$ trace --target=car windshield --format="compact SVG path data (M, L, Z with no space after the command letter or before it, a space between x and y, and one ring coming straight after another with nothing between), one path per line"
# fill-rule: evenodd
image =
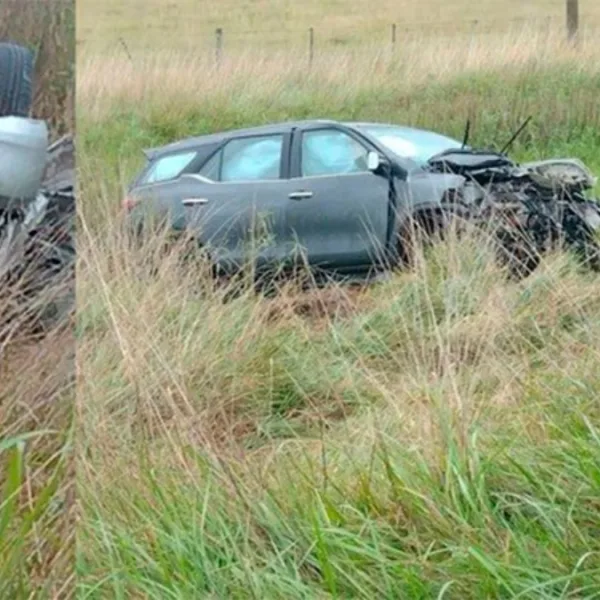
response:
M390 125L374 125L360 126L365 132L372 136L394 153L401 158L411 160L421 167L432 157L446 150L462 148L462 143L452 138L433 132Z

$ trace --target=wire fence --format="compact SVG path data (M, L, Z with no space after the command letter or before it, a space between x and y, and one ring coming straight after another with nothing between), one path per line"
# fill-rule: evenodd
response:
M597 39L600 32L600 14L581 14L577 13L560 16L510 18L500 21L496 19L468 19L440 21L422 21L378 23L365 23L364 27L330 27L317 25L299 28L282 23L280 27L261 28L221 27L197 26L193 19L186 25L182 24L180 16L164 14L158 22L144 24L144 35L129 36L126 31L119 32L118 38L108 38L105 51L114 51L116 45L130 57L139 52L189 46L199 53L211 53L218 62L230 52L253 49L271 51L289 50L306 53L307 60L311 63L320 51L333 48L353 48L367 45L393 50L400 47L403 43L417 39L434 38L460 38L474 41L495 35L535 35L563 39L575 44L590 39ZM86 42L80 40L79 45L85 48Z

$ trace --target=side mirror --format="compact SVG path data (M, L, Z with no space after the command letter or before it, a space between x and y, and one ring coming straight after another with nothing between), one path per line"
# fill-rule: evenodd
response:
M367 158L367 167L369 171L374 172L378 170L381 165L381 159L378 153L374 151L369 151Z

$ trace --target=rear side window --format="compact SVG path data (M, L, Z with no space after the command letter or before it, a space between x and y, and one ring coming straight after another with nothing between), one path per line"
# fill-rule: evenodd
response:
M140 183L145 184L155 183L172 179L176 177L196 158L196 151L189 151L170 155L157 159L142 178Z
M235 140L228 143L223 150L221 168L221 181L270 180L279 178L283 143L283 135L269 135Z

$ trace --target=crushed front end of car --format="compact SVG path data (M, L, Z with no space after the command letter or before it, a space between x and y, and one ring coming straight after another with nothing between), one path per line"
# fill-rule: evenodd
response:
M596 271L600 271L600 246L598 240L600 229L600 203L589 196L597 181L586 165L576 159L560 159L518 164L503 153L467 148L447 151L430 158L426 170L462 175L467 182L461 194L452 196L452 201L445 204L443 208L450 213L473 222L490 233L497 244L499 259L517 276L529 275L538 265L542 256L552 250L562 248L574 251L585 265Z

